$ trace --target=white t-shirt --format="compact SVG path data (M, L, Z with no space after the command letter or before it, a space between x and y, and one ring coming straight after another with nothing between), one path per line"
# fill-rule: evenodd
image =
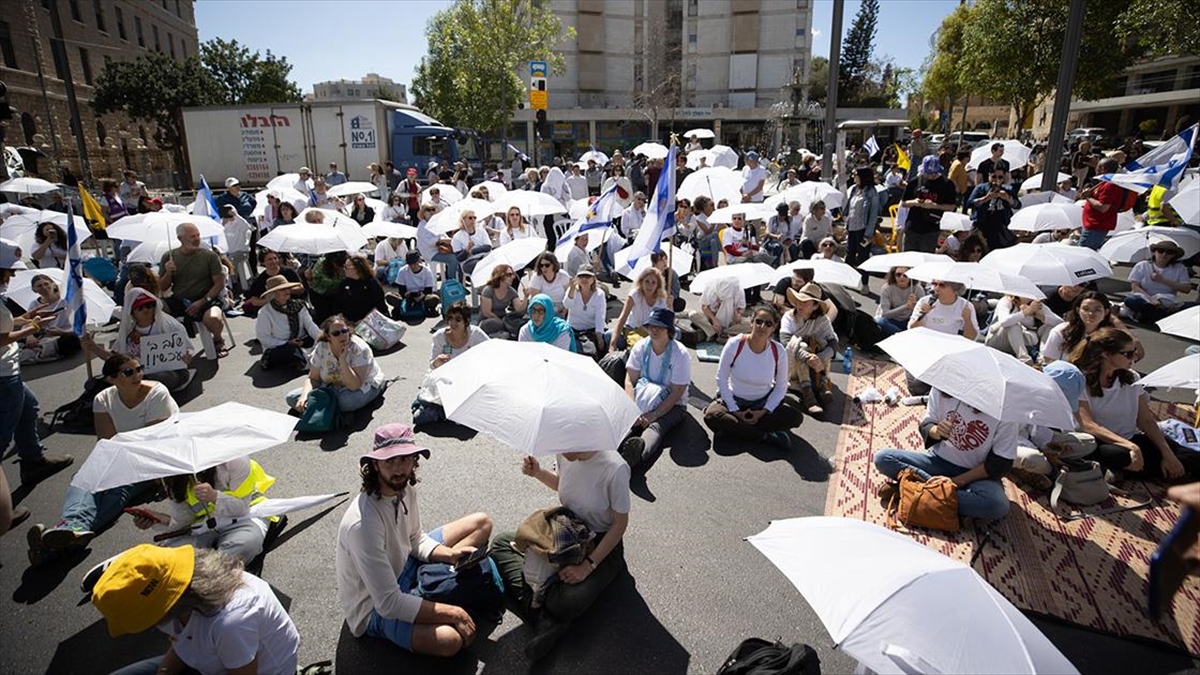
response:
M628 296L632 301L632 306L626 321L625 326L633 329L643 327L648 320L651 312L654 308L661 307L666 308L667 306L665 298L659 300L652 306L648 305L643 298L640 290L632 290Z
M461 348L453 348L446 342L446 328L442 328L435 333L432 339L430 361L442 354L448 354L452 359L472 347L488 340L488 335L477 326L471 324L468 328L468 340Z
M499 244L503 245L512 241L529 238L534 236L533 225L526 224L523 229L515 227L510 232L507 226L501 227L499 237Z
M760 203L764 201L765 181L768 175L767 169L760 164L753 168L746 166L742 169L743 184L741 188L742 193L748 193L757 186L761 188L750 197L750 203Z
M584 521L593 532L604 533L613 528L612 512L629 514L631 506L629 485L630 467L616 452L601 451L586 460L570 461L561 455L556 458L559 479L558 492L560 503L571 510Z
M1040 355L1043 361L1047 363L1056 360L1063 359L1065 355L1063 351L1065 347L1064 336L1065 331L1069 324L1068 322L1063 322L1055 326L1050 330L1040 348Z
M399 271L397 275L396 284L403 287L410 293L435 288L436 284L432 270L427 266L423 266L419 272L413 272L410 265L404 265Z
M385 238L378 243L375 249L375 265L378 267L387 267L390 261L397 258L403 261L408 253L408 246L402 239L397 248L393 248L390 243L389 239Z
M965 298L957 297L954 303L947 305L935 299L932 303L933 307L924 318L923 326L935 331L950 334L962 334L965 325L962 315L964 308L970 308L970 322L977 333L979 329L973 306ZM912 323L920 318L922 301L919 299L910 318L910 328Z
M553 302L557 311L563 307L566 290L571 278L564 272L560 269L553 281L547 281L541 273L537 274L533 276L529 283L529 287L538 293L548 295Z
M930 394L925 421L939 422L948 419L953 423L953 429L950 438L940 441L930 448L932 453L958 466L969 469L983 464L990 451L1002 458L1015 459L1019 424L1000 421L974 409L970 406L935 389Z
M772 412L782 401L786 393L788 380L788 356L784 346L773 339L761 353L755 353L749 344L749 339L744 337L727 340L718 364L717 383L719 393L728 410L735 412L740 409L733 397L752 402L767 396L764 408ZM738 355L737 349L740 344L744 345Z
M588 302L584 303L581 293L577 291L570 297L564 298L564 305L567 310L567 318L573 330L582 331L592 331L603 333L606 322L606 296L603 290L597 287Z
M171 396L168 389L161 382L149 382L151 389L143 400L132 408L128 408L121 400L116 386L111 386L97 394L93 402L93 413L107 413L113 421L115 429L118 433L144 428L152 422L163 420L179 412L178 406Z
M588 190L587 179L583 174L577 175L568 175L566 178L566 183L569 189L571 199L585 199L588 195Z
M1145 394L1138 378L1130 385L1123 385L1118 379L1114 379L1113 386L1103 389L1103 395L1095 398L1085 389L1081 400L1088 404L1092 417L1097 423L1125 439L1130 439L1138 433L1137 418L1139 407L1139 399Z
M0 377L7 377L20 375L20 368L21 340L16 340L0 348ZM1 297L0 299L0 333L9 333L15 331L14 318Z
M626 365L627 369L636 371L642 376L658 384L666 386L668 382L661 382L664 355L656 354L652 348L652 339L643 339L638 341L630 351ZM691 362L686 347L672 339L668 344L668 350L671 355L670 369L668 378L670 385L691 385ZM676 405L685 407L687 397L683 396ZM643 409L643 413L652 411Z
M452 248L455 253L460 252L466 249L469 241L473 242L473 246L489 246L491 242L486 230L482 227L477 227L474 233L468 233L465 228L458 231L454 236L452 240Z
M256 576L243 572L243 586L237 589L229 601L212 617L194 611L185 627L173 618L164 632L174 637L173 649L184 663L203 674L220 674L246 665L257 657L257 671L261 673L295 673L300 637L294 624L266 582Z
M432 260L434 256L438 253L437 244L441 237L440 235L429 230L427 221L420 221L417 227L417 247L422 256L426 260Z
M1151 275L1156 272L1165 279L1178 283L1186 283L1190 281L1186 267L1180 264L1173 264L1164 269L1156 266L1150 261L1142 261L1135 265L1129 276L1129 282L1138 284L1143 290L1145 295L1173 300L1176 298L1177 291L1164 283L1152 280Z

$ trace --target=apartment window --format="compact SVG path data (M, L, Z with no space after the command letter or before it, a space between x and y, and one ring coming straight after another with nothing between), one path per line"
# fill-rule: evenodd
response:
M161 2L162 6L165 11L169 11L168 8L168 4L167 0L161 0Z
M797 28L796 31L796 36L801 37L805 35L806 28Z
M155 51L160 52L162 51L161 46L160 34L159 29L157 25L153 25L152 30L154 46Z
M135 30L138 46L144 48L146 45L141 17L134 16Z
M69 0L69 6L71 17L74 21L81 22L82 24L82 19L81 12L79 7L78 0Z
M19 68L16 57L9 24L4 21L0 21L0 49L5 67L15 69Z
M690 17L694 17L698 15L698 0L688 0L687 11L687 15Z
M60 50L54 49L51 50L53 58L56 76L60 80L66 80L69 65L66 61L65 54L60 57Z
M120 6L114 6L115 13L118 33L121 40L127 41L128 39L125 26L123 12Z
M80 60L85 83L89 85L93 84L93 75L88 50L83 48L79 49Z
M182 18L181 8L181 4L180 0L174 0L174 12L178 18Z
M175 58L176 56L175 42L173 34L168 32L167 35L169 48L169 52L172 58Z
M698 38L697 34L693 33L692 33L688 35L688 43L693 45L697 43L698 39Z
M95 18L97 27L100 31L107 32L107 28L102 4L101 4L100 0L93 0Z

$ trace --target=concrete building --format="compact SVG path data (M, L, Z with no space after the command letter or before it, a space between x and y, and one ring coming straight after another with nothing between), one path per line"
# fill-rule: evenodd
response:
M36 147L46 154L37 167L44 178L59 180L58 166L65 163L77 177L85 176L69 117L64 76L68 67L74 82L92 176L119 178L124 167L136 170L149 185L163 186L174 183L172 156L156 147L153 124L138 124L121 115L96 116L88 104L92 97L92 86L109 61L130 60L153 49L180 59L197 55L199 42L191 0L4 0L5 11L0 14L0 80L7 84L9 104L19 110L15 119L7 121L6 145ZM51 48L53 8L58 10L65 46L66 63L57 62Z
M305 97L309 101L322 101L355 100L381 98L407 104L406 85L374 73L369 73L360 80L350 80L342 79L317 83L313 84L313 93Z
M565 60L564 72L547 79L551 136L544 145L557 155L593 145L608 152L617 147L629 147L655 135L664 140L670 132L705 126L717 133L720 142L737 145L764 144L773 104L789 100L791 85L807 81L810 67L812 0L549 0L548 4L565 26L574 26L576 37L559 45ZM518 110L509 138L526 139L526 148L532 147L534 110Z

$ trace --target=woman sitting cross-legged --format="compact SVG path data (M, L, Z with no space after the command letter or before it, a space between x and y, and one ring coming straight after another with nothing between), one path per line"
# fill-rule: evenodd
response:
M392 312L386 301L386 295L380 283L376 280L370 264L365 257L358 255L350 255L344 263L344 277L333 294L334 306L339 313L352 323L360 322L373 310L377 310L385 316L390 316Z
M280 366L296 365L302 368L307 368L307 360L304 350L312 347L319 334L319 330L312 318L304 301L294 296L293 291L303 288L301 284L288 281L283 275L270 277L261 295L267 302L260 309L256 318L256 336L262 348L260 367L265 370Z
M1089 456L1110 470L1120 470L1173 480L1185 475L1192 477L1200 476L1200 454L1184 450L1176 451L1171 441L1164 436L1148 403L1148 398L1132 369L1137 348L1130 333L1113 328L1102 328L1086 338L1071 355L1071 362L1083 372L1086 383L1084 394L1079 403L1080 430L1095 437L1097 446L1094 456Z
M430 368L435 369L474 346L488 340L489 336L480 328L471 324L471 310L462 300L450 305L446 312L446 326L436 332L433 336L431 343Z
M911 467L924 481L936 476L949 476L957 488L958 512L960 516L993 521L1004 516L1010 507L1000 480L1011 468L1017 455L1018 423L999 421L934 388L930 393L926 414L919 427L928 450L921 452L886 450L875 453L874 465L885 477L895 480L903 469ZM879 488L880 497L889 501L897 488L897 484L889 482Z
M1022 363L1033 364L1029 349L1037 346L1046 338L1053 327L1064 321L1040 301L1009 295L1005 295L999 302L995 310L994 319L989 326L985 343L990 347L1017 357Z
M563 349L578 353L578 349L574 334L569 323L555 314L553 301L547 294L537 294L530 300L528 311L529 321L520 329L518 340L524 342L536 341L554 345Z
M599 359L605 352L606 294L597 284L594 269L590 263L581 265L567 290L564 301L567 311L567 319L581 348L581 352Z
M512 267L506 264L498 264L492 269L490 279L480 294L480 318L479 327L490 337L516 338L526 320L525 312L528 302L512 284L516 274Z
M802 407L811 415L821 415L824 411L819 401L827 403L833 399L832 383L829 377L831 360L838 346L838 337L829 319L825 314L825 306L821 299L821 288L813 282L798 291L788 287L787 296L793 308L783 315L780 326L780 340L787 346L789 366L789 381L797 383Z
M353 334L346 319L339 313L322 322L316 345L309 356L309 373L302 386L288 393L286 399L289 406L303 415L311 392L318 388L326 389L336 396L339 411L345 412L357 410L366 406L381 394L385 378L368 345L363 339Z
M648 267L638 274L635 288L626 298L621 312L616 321L611 334L605 336L610 353L626 349L630 335L636 333L643 337L645 333L644 326L652 309L659 307L667 308L667 295L663 278L660 272L652 267Z
M1104 294L1094 291L1085 291L1075 298L1064 318L1064 322L1053 327L1047 335L1040 348L1040 355L1043 365L1058 360L1067 359L1074 350L1088 336L1103 328L1109 327L1126 330L1124 323L1118 318L1109 300ZM1140 352L1135 357L1135 362L1140 361L1144 354L1140 341L1136 341Z
M1188 268L1179 261L1184 257L1184 250L1172 241L1168 240L1154 243L1149 247L1151 258L1136 264L1128 277L1133 291L1125 297L1121 311L1122 317L1144 323L1152 323L1180 310L1193 306L1196 302L1184 302L1177 296L1191 292L1192 288Z
M730 340L725 345L718 364L717 385L719 394L704 411L704 422L716 435L725 434L747 440L765 440L784 449L790 449L788 430L799 427L803 420L803 413L786 398L788 379L788 354L783 345L771 338L778 322L777 310L767 305L758 305L754 311L751 332Z
M80 340L84 348L106 360L114 353L126 354L136 359L141 358L141 338L169 334L177 335L184 346L183 361L180 368L161 371L146 375L146 379L160 382L170 390L175 391L190 380L186 367L192 361L191 342L183 325L177 320L163 312L161 303L155 296L141 288L129 288L125 295L124 309L115 341L111 344L111 351L98 346L88 334Z
M664 437L686 417L686 396L691 380L691 364L687 349L672 337L675 331L674 312L664 308L653 309L646 325L650 338L639 341L631 350L627 361L625 391L642 412L618 450L632 469L660 453Z
M745 294L738 279L731 277L715 279L703 289L700 299L700 309L691 311L687 317L705 341L720 341L749 331L750 325L743 315L746 305Z
M908 321L917 303L926 292L922 285L909 279L907 274L909 267L893 267L887 273L879 295L879 301L875 320L887 337L907 329Z
M109 356L104 363L102 372L110 387L100 392L93 401L96 435L100 439L109 439L118 433L137 430L164 421L180 411L164 384L143 380L143 369L136 359L120 353ZM111 525L132 502L153 492L156 486L155 481L145 481L92 493L68 486L59 523L49 530L40 524L34 525L28 534L30 564L36 567L57 556L58 552L85 547L97 533Z

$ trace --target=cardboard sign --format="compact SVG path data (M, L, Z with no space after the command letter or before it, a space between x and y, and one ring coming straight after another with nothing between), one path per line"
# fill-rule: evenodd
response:
M183 358L184 354L188 352L190 346L186 336L176 333L167 333L140 337L140 360L146 374L187 368Z

